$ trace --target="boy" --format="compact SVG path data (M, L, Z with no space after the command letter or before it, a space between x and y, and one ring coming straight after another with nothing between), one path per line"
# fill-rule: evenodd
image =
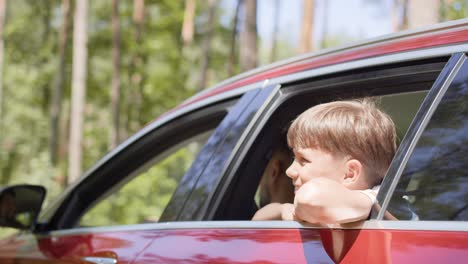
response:
M289 128L287 136L288 143L294 154L294 161L286 171L295 188L295 195L294 204L271 204L258 211L254 216L253 220L300 220L312 223L332 224L353 222L367 218L375 201L379 185L385 174L396 150L396 135L394 123L389 116L377 108L373 102L367 99L357 101L339 101L317 105L307 110L297 117Z

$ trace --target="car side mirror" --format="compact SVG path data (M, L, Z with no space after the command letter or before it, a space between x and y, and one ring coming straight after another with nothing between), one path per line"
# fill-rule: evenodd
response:
M25 230L31 230L35 225L45 197L46 191L44 187L35 185L14 185L0 188L0 227L8 227Z

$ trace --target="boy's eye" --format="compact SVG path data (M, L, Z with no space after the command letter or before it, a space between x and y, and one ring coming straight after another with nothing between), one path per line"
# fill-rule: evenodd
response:
M299 156L300 157L295 156L297 157L294 157L294 161L295 160L300 164L302 165L306 163L309 163L310 161L304 158Z

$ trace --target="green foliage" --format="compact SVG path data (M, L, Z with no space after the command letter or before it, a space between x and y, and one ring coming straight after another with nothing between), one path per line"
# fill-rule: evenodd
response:
M0 157L0 169L1 173L0 184L5 184L22 178L29 181L28 175L33 169L37 161L47 149L48 133L48 111L49 93L48 86L56 68L55 61L51 57L54 51L54 43L50 35L55 30L46 19L50 14L42 9L36 9L40 12L36 11L24 1L18 1L13 5L9 5L7 21L5 27L5 50L3 78L4 97L2 137L0 142L2 150ZM27 16L30 19L15 19ZM34 30L29 25L35 25ZM54 175L47 175L49 178Z
M442 20L446 21L451 20L455 20L464 18L468 17L468 0L452 0L454 1L449 1L449 3L445 3L448 1L443 1L443 4L441 5L440 12Z
M22 183L43 184L48 190L47 203L62 191L66 181L68 132L67 126L69 121L73 36L73 17L69 17L68 45L66 49L64 87L62 102L59 164L55 166L50 163L48 146L50 131L50 108L54 80L58 71L59 34L62 24L62 0L40 0L36 1L18 0L8 3L7 18L5 25L5 51L3 72L4 102L2 121L3 125L0 132L0 185ZM143 126L197 91L197 78L200 73L199 65L202 55L201 48L204 35L203 25L206 14L206 2L197 1L196 28L193 45L183 51L180 35L183 19L184 1L159 0L155 1L145 1L145 14L142 27L138 29L133 20L133 1L119 1L120 37L121 41L120 50L121 124L125 137L130 136ZM83 150L83 169L89 168L109 151L109 136L111 127L111 102L112 59L111 0L103 1L89 1L88 20L88 70L86 80L86 99ZM141 221L144 217L159 216L177 184L193 158L188 149L173 154L170 158L147 171L145 175L120 191L127 194L118 198L109 198L113 205L104 205L103 212L126 218L131 222ZM218 22L223 12L220 8L214 31L210 66L209 83L213 84L227 77L226 64L229 53L229 43L232 30ZM145 201L152 214L144 215L125 212L125 207L137 208L143 206L128 197L149 196ZM98 214L87 216L88 221L97 224L103 221ZM73 14L75 1L71 1Z
M194 143L178 150L166 158L151 167L146 171L138 175L121 189L100 202L84 216L80 224L83 226L95 226L132 224L157 221L165 208L182 177L188 169L203 143Z

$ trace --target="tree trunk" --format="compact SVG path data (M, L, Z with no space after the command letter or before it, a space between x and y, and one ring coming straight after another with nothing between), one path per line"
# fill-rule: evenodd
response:
M214 25L214 20L216 8L216 0L208 0L208 19L203 43L202 48L201 69L201 73L200 82L198 86L200 90L206 88L208 71L211 52L211 44L212 36Z
M408 13L409 11L408 20L408 28L412 29L424 26L435 24L439 22L439 10L440 0L404 0L409 1L408 6ZM432 8L426 8L430 6Z
M408 0L394 0L392 4L393 4L392 13L392 21L393 31L396 32L408 29L408 10L409 6Z
M321 42L320 47L321 49L325 49L327 47L328 29L328 6L329 2L328 1L324 1L322 2L323 6L323 16L322 27Z
M313 50L312 38L313 30L314 5L314 1L312 0L304 0L303 3L303 12L301 29L300 42L300 48L299 52L301 53L305 53L309 52Z
M196 0L186 0L185 5L184 17L182 29L182 38L184 46L185 47L189 46L192 43L194 34L194 20L196 5Z
M234 66L236 63L236 46L238 30L237 31L239 16L240 8L241 8L243 1L244 0L237 0L237 2L232 24L232 31L230 49L230 60L229 58L227 73L228 71L228 76L233 76L234 74Z
M270 62L274 62L276 60L277 54L277 42L279 30L279 26L280 16L279 18L280 12L280 4L279 0L275 0L274 4L273 29L272 40L272 44L270 56Z
M87 13L88 5L87 0L76 0L76 6L74 20L73 45L72 83L71 113L70 118L70 130L69 153L68 184L77 180L80 176L82 168L82 148L83 134L84 112L86 91L87 55Z
M120 141L120 132L119 134L120 126L120 65L120 34L119 15L118 0L112 0L112 22L113 44L113 71L112 84L111 105L112 125L110 139L110 145L111 149L116 147Z
M409 9L409 5L408 1L410 0L402 0L402 12L401 29L399 30L404 30L408 29L409 25L409 13L408 15Z
M134 40L138 48L134 52L131 59L130 80L131 84L128 93L126 106L127 118L126 130L130 131L135 131L141 127L141 119L140 114L142 107L143 100L142 89L142 82L143 78L141 70L143 64L143 60L142 56L138 50L140 49L142 40L141 37L143 28L144 18L145 4L144 0L134 0L133 7ZM127 135L127 131L123 132Z
M70 10L70 0L63 0L62 5L62 26L60 30L59 41L59 61L57 71L53 82L52 99L50 110L50 135L49 146L50 158L53 165L58 164L58 148L60 136L60 129L59 125L62 108L62 96L64 88L65 66L66 49L67 45Z
M59 139L58 146L59 168L59 175L55 176L55 181L64 189L67 185L67 169L65 165L66 160L61 157L66 157L68 152L69 142L68 132L70 127L70 101L62 101L62 107L67 110L63 110L63 114L59 121L59 125L60 135L63 135Z
M258 62L257 49L257 29L256 22L257 16L256 14L257 4L256 0L245 0L244 9L245 18L241 34L240 53L240 61L241 71L246 71L252 69L256 67Z
M4 55L4 29L6 17L7 0L0 0L0 148L3 148L3 128L4 106L3 75Z
M0 0L0 150L1 148L0 157L0 185L6 185L9 183L11 176L11 172L10 168L14 162L9 160L11 156L16 153L15 149L8 151L6 148L6 143L4 139L3 123L4 115L4 97L3 76L4 54L4 29L5 25L6 17L7 0ZM1 162L3 159L5 162Z

